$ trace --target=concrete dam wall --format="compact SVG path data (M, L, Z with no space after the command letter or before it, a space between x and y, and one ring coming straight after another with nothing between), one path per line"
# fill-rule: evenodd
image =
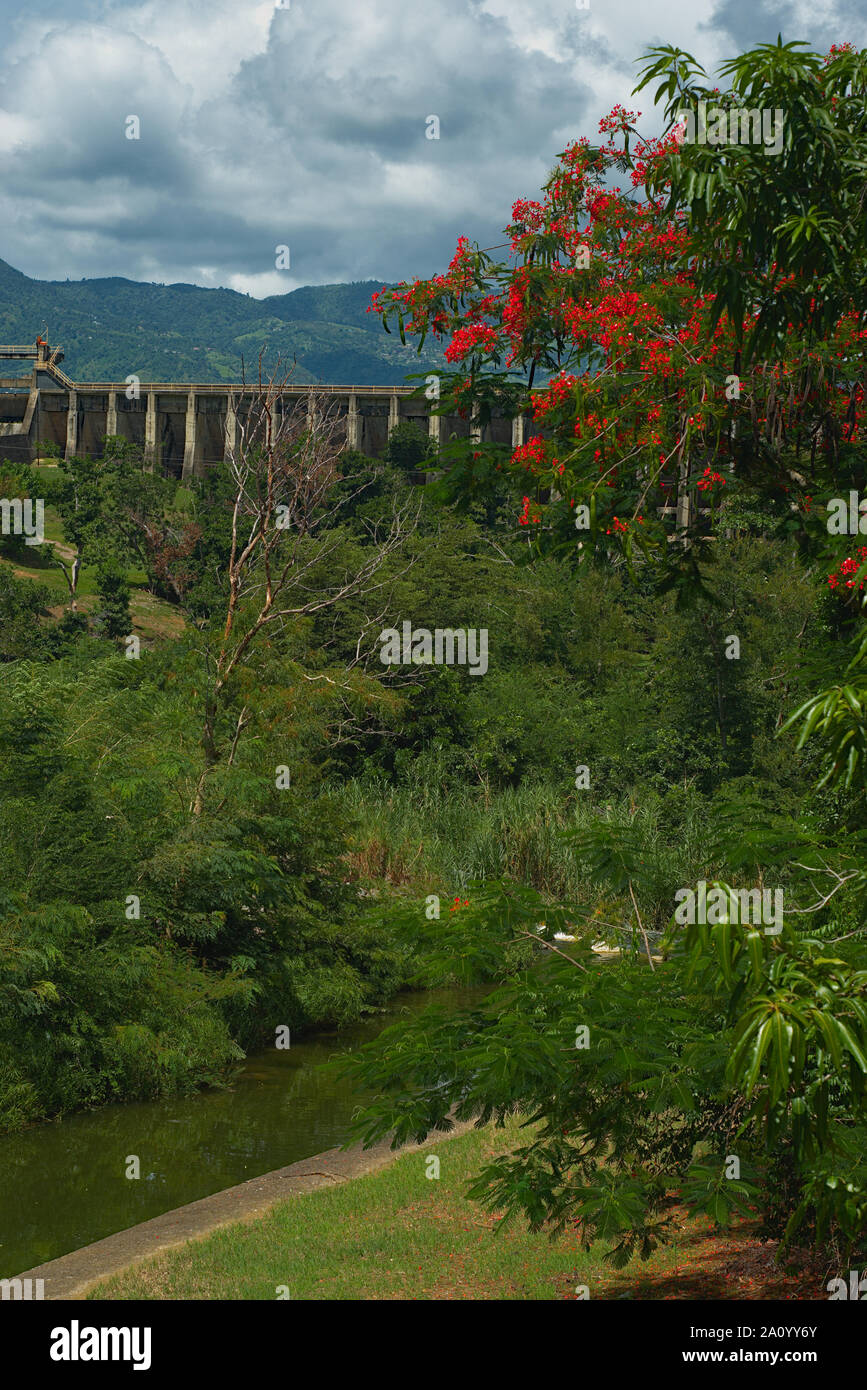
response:
M65 458L81 455L101 456L106 436L119 436L139 447L149 465L178 478L197 476L223 461L258 391L258 386L205 383L74 382L60 370L61 350L43 344L0 347L0 360L34 360L31 375L0 378L0 459L36 459L46 444L58 447ZM328 410L347 446L375 458L383 453L390 433L402 422L413 421L439 443L475 433L468 419L431 414L431 403L408 387L374 386L288 386L280 391L280 411L303 412L309 416L316 399L327 398ZM523 419L495 418L477 437L515 446L523 442Z

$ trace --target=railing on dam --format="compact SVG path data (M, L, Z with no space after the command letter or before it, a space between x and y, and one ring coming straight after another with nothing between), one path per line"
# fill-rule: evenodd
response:
M0 345L0 360L33 360L35 370L45 372L56 378L65 389L83 392L126 392L130 385L130 376L122 381L76 381L69 377L57 364L64 354L58 349L52 349L46 344ZM137 392L155 393L238 394L253 393L268 386L268 381L226 382L162 382L146 381L136 378L135 383ZM272 388L288 393L302 395L313 393L344 395L351 393L368 396L412 395L416 388L391 385L321 384L317 383L295 384L288 380L285 384L273 383Z
M266 389L267 383L235 383L195 382L173 383L138 381L136 389L141 393L175 393L218 394L249 393ZM345 395L349 394L390 396L396 394L406 396L413 394L415 388L402 386L370 386L350 384L340 385L314 383L303 385L275 384L273 389L286 393L305 395L313 393ZM51 372L59 377L69 389L80 391L113 391L123 393L129 388L129 382L94 382L72 381L56 368L50 368Z

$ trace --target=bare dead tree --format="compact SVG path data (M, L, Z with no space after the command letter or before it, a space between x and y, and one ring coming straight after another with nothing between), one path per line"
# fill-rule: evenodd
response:
M204 762L190 809L196 816L203 812L208 775L227 756L234 758L238 740L249 717L246 704L232 736L220 730L231 678L261 637L276 624L331 608L352 597L369 595L394 582L385 564L405 543L417 524L418 504L408 500L396 504L391 517L371 529L362 562L351 572L335 563L333 582L323 585L322 574L341 545L341 538L323 535L339 518L341 510L362 489L338 495L337 484L342 481L338 460L347 445L334 400L312 387L304 410L298 408L298 397L285 391L292 373L278 368L266 378L260 354L258 385L246 414L237 413L235 439L228 442L227 455L234 486L231 548L227 569L228 591L225 616L217 650L208 652L209 672L201 740Z

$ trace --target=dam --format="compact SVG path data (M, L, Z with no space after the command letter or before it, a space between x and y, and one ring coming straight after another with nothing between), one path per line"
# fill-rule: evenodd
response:
M225 459L235 440L238 425L260 389L257 383L156 383L129 376L122 382L75 382L62 371L63 351L38 338L35 344L0 346L0 362L32 363L29 374L0 377L0 459L33 461L49 450L69 459L77 455L101 456L107 436L118 436L139 447L148 467L178 478L196 477ZM494 417L482 433L464 418L433 413L430 402L412 386L294 385L280 388L281 410L304 411L309 418L317 399L330 398L337 429L348 447L371 457L381 457L391 433L400 423L414 422L437 443L472 436L516 447L523 442L524 418Z

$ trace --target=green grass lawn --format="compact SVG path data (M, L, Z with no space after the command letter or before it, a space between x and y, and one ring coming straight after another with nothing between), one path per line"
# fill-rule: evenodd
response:
M466 1183L492 1155L516 1146L522 1137L516 1124L500 1130L490 1127L451 1139L432 1139L422 1150L401 1157L380 1171L287 1200L253 1221L233 1224L109 1279L91 1292L90 1299L215 1299L272 1300L286 1287L292 1300L575 1300L577 1286L586 1285L590 1299L802 1298L819 1296L800 1283L773 1271L773 1251L759 1245L746 1229L716 1236L704 1222L687 1222L674 1211L674 1240L643 1263L636 1259L619 1272L603 1259L602 1246L584 1253L572 1231L552 1239L515 1224L499 1230L500 1221L463 1196ZM434 1153L440 1160L440 1179L426 1178L426 1158Z
M549 1240L516 1228L496 1233L499 1222L463 1197L463 1187L487 1157L517 1142L513 1130L472 1132L452 1139L433 1139L423 1150L398 1158L391 1166L336 1186L290 1198L256 1221L235 1224L139 1266L99 1286L89 1297L133 1299L276 1299L278 1286L287 1286L292 1299L546 1299L566 1297L579 1278L579 1264L586 1276L597 1264L580 1255L575 1239ZM440 1179L425 1177L428 1154L440 1157Z

